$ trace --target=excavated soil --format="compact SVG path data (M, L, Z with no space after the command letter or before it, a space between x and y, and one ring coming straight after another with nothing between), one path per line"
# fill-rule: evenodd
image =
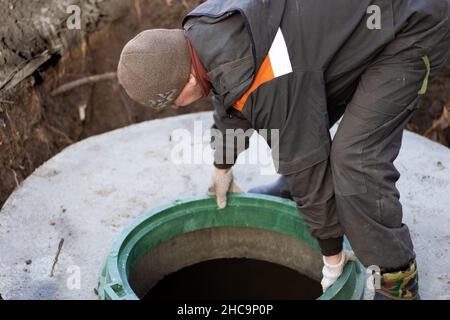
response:
M443 116L443 110L445 106L450 112L450 58L445 67L441 70L439 75L431 84L419 110L415 114L408 126L408 129L420 134L426 134L436 121L441 120L437 130L431 134L426 136L428 137L449 147L450 147L450 118Z
M40 165L67 146L87 137L99 134L137 122L188 113L209 110L211 105L206 100L184 110L169 109L157 112L134 103L119 88L115 80L83 86L54 98L49 93L62 84L88 76L115 71L121 50L127 41L143 30L151 28L173 28L180 27L181 18L202 1L198 0L175 1L169 0L146 0L76 1L64 0L58 3L58 8L52 8L52 0L40 0L32 2L25 0L6 0L0 4L0 18L6 22L0 29L0 87L8 75L23 64L33 64L46 49L51 57L12 88L0 91L0 207L17 186ZM83 19L82 33L74 31L64 33L65 28L61 23L65 14L62 10L67 4L79 2L82 7ZM53 26L38 31L42 19L53 22Z

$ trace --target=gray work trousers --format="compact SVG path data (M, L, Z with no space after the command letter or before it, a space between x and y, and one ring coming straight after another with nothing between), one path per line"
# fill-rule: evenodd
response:
M403 215L399 192L395 187L400 175L393 164L401 148L403 129L418 106L427 84L446 61L449 53L450 41L449 29L443 29L442 34L437 35L433 47L422 46L411 38L406 37L393 40L377 57L362 70L357 70L334 82L327 84L330 123L344 115L332 144L330 157L327 161L314 165L316 169L285 176L294 199L298 204L313 235L320 240L333 240L345 233L359 259L366 267L375 265L385 269L398 269L408 265L415 255L408 227L402 221Z

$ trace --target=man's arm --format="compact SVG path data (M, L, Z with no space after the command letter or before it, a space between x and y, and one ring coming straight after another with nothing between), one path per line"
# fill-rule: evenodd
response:
M231 108L227 111L220 106L218 106L215 111L214 116L214 124L212 128L213 132L211 141L211 145L214 151L214 166L219 169L231 169L234 165L239 155L249 147L249 139L252 133L248 130L252 130L251 124L240 112L233 108Z
M225 208L227 203L227 193L232 192L241 192L240 188L234 183L232 168L236 162L238 156L249 147L249 142L251 125L249 121L245 119L241 113L234 109L230 109L227 113L222 106L217 106L214 115L214 122L211 143L214 153L214 169L212 177L212 181L208 193L217 197L217 204L220 209Z

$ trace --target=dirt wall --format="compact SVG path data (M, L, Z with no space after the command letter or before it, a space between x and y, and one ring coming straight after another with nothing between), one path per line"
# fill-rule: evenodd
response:
M67 146L84 138L142 121L211 109L208 101L203 101L188 109L180 111L170 109L157 112L136 104L120 91L116 81L109 81L83 86L54 98L50 93L62 84L92 75L115 71L121 50L127 41L142 30L159 27L170 28L179 27L182 16L201 2L200 0L173 1L169 0L83 0L76 1L36 0L31 2L27 0L6 0L0 2L0 18L7 22L1 26L0 45L0 84L4 85L0 93L0 207L14 189L37 167ZM82 15L82 30L66 30L65 20L69 15L65 12L66 5L80 4ZM50 21L51 26L41 30L34 28L41 20ZM29 61L32 67L25 68ZM43 55L46 61L39 60ZM24 73L31 76L23 77Z

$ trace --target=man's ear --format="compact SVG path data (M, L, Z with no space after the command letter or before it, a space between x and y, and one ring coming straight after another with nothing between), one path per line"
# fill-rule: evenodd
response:
M191 73L190 75L189 82L188 80L189 85L193 86L197 86L198 82L197 78L196 78L195 74Z

